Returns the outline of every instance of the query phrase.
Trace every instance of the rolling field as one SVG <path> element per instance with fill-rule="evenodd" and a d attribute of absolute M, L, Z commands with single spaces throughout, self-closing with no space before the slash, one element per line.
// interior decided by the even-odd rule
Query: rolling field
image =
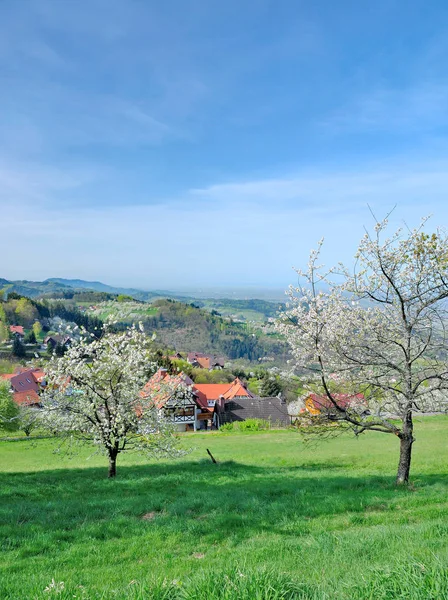
<path fill-rule="evenodd" d="M 86 450 L 72 459 L 53 454 L 53 440 L 0 442 L 0 597 L 4 599 L 78 598 L 89 599 L 240 599 L 247 600 L 302 599 L 373 600 L 390 599 L 448 599 L 448 417 L 431 417 L 417 421 L 410 489 L 395 489 L 394 482 L 399 442 L 391 436 L 372 433 L 357 439 L 345 437 L 308 448 L 293 431 L 244 434 L 187 434 L 182 443 L 193 451 L 178 461 L 152 462 L 131 455 L 119 457 L 117 480 L 108 481 L 105 459 Z M 209 447 L 220 463 L 213 466 L 205 450 Z"/>

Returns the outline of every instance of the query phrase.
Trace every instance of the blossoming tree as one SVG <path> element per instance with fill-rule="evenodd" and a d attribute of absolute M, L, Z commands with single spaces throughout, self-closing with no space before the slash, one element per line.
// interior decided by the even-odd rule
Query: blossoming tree
<path fill-rule="evenodd" d="M 140 328 L 133 327 L 116 334 L 107 323 L 98 338 L 84 331 L 79 339 L 74 341 L 62 357 L 54 356 L 47 369 L 47 386 L 43 404 L 45 424 L 58 435 L 67 438 L 72 442 L 95 444 L 109 459 L 109 477 L 116 477 L 116 458 L 121 452 L 138 451 L 154 456 L 175 456 L 181 454 L 170 422 L 166 420 L 149 397 L 142 398 L 141 391 L 149 376 L 155 372 L 157 365 L 149 360 L 151 353 L 151 341 Z"/>
<path fill-rule="evenodd" d="M 395 435 L 401 444 L 396 484 L 408 483 L 409 479 L 412 446 L 414 441 L 413 413 L 446 410 L 446 391 L 448 387 L 447 349 L 448 243 L 446 234 L 441 229 L 430 235 L 425 232 L 426 219 L 418 229 L 410 231 L 399 230 L 386 239 L 387 219 L 376 224 L 374 232 L 365 234 L 359 246 L 354 267 L 350 270 L 342 265 L 327 270 L 318 262 L 322 241 L 317 251 L 312 251 L 307 271 L 297 271 L 305 285 L 289 288 L 290 301 L 277 326 L 289 342 L 296 366 L 308 372 L 309 388 L 325 399 L 316 415 L 310 417 L 308 431 L 326 435 L 350 428 L 357 434 L 370 430 Z M 351 394 L 358 402 L 346 402 Z"/>

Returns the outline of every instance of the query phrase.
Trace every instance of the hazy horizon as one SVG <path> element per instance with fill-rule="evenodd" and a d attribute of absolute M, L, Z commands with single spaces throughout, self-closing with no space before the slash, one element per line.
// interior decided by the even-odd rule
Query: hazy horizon
<path fill-rule="evenodd" d="M 137 283 L 134 285 L 126 285 L 119 283 L 115 283 L 101 279 L 96 280 L 81 280 L 85 282 L 94 284 L 99 283 L 115 288 L 132 289 L 141 291 L 156 292 L 166 292 L 198 298 L 225 298 L 246 299 L 253 298 L 277 301 L 286 299 L 286 288 L 271 286 L 209 286 L 173 286 L 165 288 L 154 286 L 151 287 Z M 37 281 L 29 278 L 5 278 L 11 281 Z M 82 278 L 55 278 L 58 279 L 65 279 L 75 281 Z M 0 272 L 0 279 L 4 278 L 2 275 Z M 50 277 L 42 280 L 54 279 Z"/>

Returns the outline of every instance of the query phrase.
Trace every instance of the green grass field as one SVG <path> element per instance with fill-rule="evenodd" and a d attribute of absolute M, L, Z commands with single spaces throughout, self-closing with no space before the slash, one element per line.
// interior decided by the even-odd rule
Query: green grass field
<path fill-rule="evenodd" d="M 182 442 L 194 450 L 180 461 L 149 462 L 135 456 L 119 457 L 117 480 L 109 481 L 104 457 L 90 456 L 87 450 L 72 460 L 53 455 L 51 440 L 0 442 L 0 538 L 1 542 L 0 599 L 80 598 L 87 599 L 237 599 L 250 600 L 299 599 L 375 600 L 388 599 L 448 599 L 448 418 L 434 417 L 417 421 L 410 489 L 395 489 L 394 482 L 399 443 L 391 436 L 372 433 L 357 439 L 346 437 L 306 448 L 294 431 L 243 434 L 187 434 Z M 213 466 L 205 453 L 209 447 L 220 463 Z"/>

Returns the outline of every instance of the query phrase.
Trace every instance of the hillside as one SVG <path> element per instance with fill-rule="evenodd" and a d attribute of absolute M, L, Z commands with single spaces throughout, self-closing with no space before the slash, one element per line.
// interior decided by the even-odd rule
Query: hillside
<path fill-rule="evenodd" d="M 106 291 L 107 287 L 100 284 L 102 291 L 92 291 L 86 288 L 75 288 L 54 280 L 40 283 L 23 281 L 13 287 L 8 282 L 2 286 L 7 292 L 1 304 L 5 322 L 2 327 L 2 339 L 8 339 L 6 327 L 11 324 L 24 326 L 26 335 L 31 335 L 31 329 L 37 320 L 40 324 L 40 331 L 49 331 L 72 324 L 85 327 L 93 332 L 107 319 L 112 318 L 120 328 L 142 321 L 148 334 L 155 333 L 159 346 L 163 349 L 174 349 L 181 352 L 198 351 L 219 354 L 231 360 L 241 359 L 252 362 L 267 362 L 271 366 L 284 365 L 289 356 L 286 345 L 260 311 L 258 320 L 245 321 L 235 320 L 228 316 L 223 316 L 216 311 L 203 308 L 194 303 L 187 303 L 169 299 L 159 298 L 150 303 L 133 299 L 127 295 L 116 295 Z M 274 314 L 275 305 L 265 307 L 264 301 L 252 301 L 248 305 L 253 312 L 257 308 Z M 48 293 L 37 296 L 36 291 L 48 288 Z M 242 311 L 246 304 L 236 307 Z M 11 295 L 11 291 L 16 291 L 16 296 Z"/>
<path fill-rule="evenodd" d="M 2 500 L 1 538 L 3 543 L 0 597 L 5 599 L 67 600 L 74 597 L 82 599 L 159 600 L 324 600 L 442 600 L 448 598 L 447 557 L 448 479 L 446 473 L 446 416 L 421 419 L 415 451 L 416 478 L 408 489 L 398 490 L 392 485 L 397 447 L 395 436 L 378 434 L 338 437 L 319 444 L 307 444 L 293 431 L 241 434 L 185 434 L 180 437 L 186 455 L 174 461 L 160 461 L 130 454 L 120 455 L 118 480 L 111 482 L 104 477 L 105 458 L 91 446 L 70 454 L 56 453 L 57 440 L 39 439 L 27 442 L 0 442 L 0 476 Z M 64 582 L 64 590 L 47 592 L 52 577 Z M 219 459 L 219 466 L 208 460 L 207 447 Z"/>
<path fill-rule="evenodd" d="M 195 300 L 195 304 L 202 308 L 220 313 L 221 315 L 231 317 L 236 320 L 241 321 L 247 321 L 262 322 L 277 316 L 279 310 L 284 309 L 285 305 L 284 303 L 253 298 L 247 299 L 237 299 L 221 298 L 219 299 L 209 298 L 202 300 Z"/>
<path fill-rule="evenodd" d="M 124 288 L 111 286 L 97 281 L 87 281 L 79 279 L 49 278 L 42 282 L 23 280 L 8 280 L 0 277 L 0 290 L 4 290 L 8 293 L 14 292 L 32 298 L 36 298 L 42 296 L 48 296 L 54 293 L 62 293 L 72 291 L 79 291 L 88 290 L 102 292 L 110 294 L 123 294 L 128 295 L 138 300 L 147 301 L 151 301 L 152 299 L 166 297 L 189 300 L 191 299 L 168 291 L 146 291 L 133 288 Z"/>
<path fill-rule="evenodd" d="M 9 280 L 0 278 L 0 289 L 8 293 L 12 292 L 35 299 L 48 298 L 71 299 L 76 294 L 92 291 L 102 295 L 90 298 L 92 302 L 110 299 L 117 295 L 126 295 L 138 301 L 149 302 L 165 298 L 173 299 L 189 303 L 194 300 L 196 305 L 213 313 L 217 312 L 226 317 L 230 317 L 234 320 L 262 323 L 268 319 L 276 316 L 278 309 L 284 307 L 282 302 L 251 298 L 242 299 L 236 298 L 202 298 L 198 299 L 193 295 L 187 296 L 174 292 L 163 290 L 146 291 L 134 288 L 124 288 L 112 286 L 98 281 L 88 281 L 80 279 L 50 278 L 41 282 L 22 280 Z M 198 290 L 198 295 L 202 294 Z"/>
<path fill-rule="evenodd" d="M 241 358 L 252 361 L 259 361 L 264 358 L 271 363 L 284 363 L 288 357 L 288 350 L 284 341 L 267 328 L 237 322 L 212 313 L 192 303 L 188 304 L 168 299 L 159 299 L 150 304 L 145 303 L 112 301 L 100 303 L 93 309 L 89 309 L 89 313 L 103 320 L 112 317 L 125 325 L 141 321 L 149 333 L 155 333 L 159 342 L 165 346 L 181 351 L 195 350 L 222 354 L 232 360 Z"/>

